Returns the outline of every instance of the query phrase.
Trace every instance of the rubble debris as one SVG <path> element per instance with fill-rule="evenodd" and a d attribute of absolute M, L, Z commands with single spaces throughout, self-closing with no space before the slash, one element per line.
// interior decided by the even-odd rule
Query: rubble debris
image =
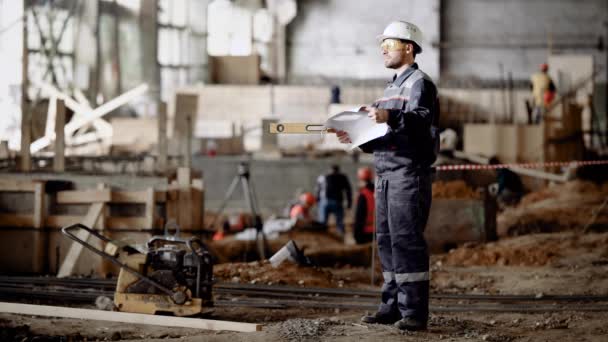
<path fill-rule="evenodd" d="M 321 319 L 301 319 L 290 319 L 279 324 L 278 331 L 280 336 L 287 341 L 317 341 L 324 337 L 328 336 L 328 329 L 332 328 L 330 336 L 340 336 L 335 333 L 339 332 L 333 328 L 338 325 L 344 325 L 343 322 L 323 318 Z"/>
<path fill-rule="evenodd" d="M 315 264 L 321 266 L 348 265 L 358 265 L 365 266 L 369 265 L 371 256 L 371 244 L 365 245 L 346 245 L 326 232 L 296 231 L 298 230 L 283 234 L 277 239 L 267 241 L 268 247 L 271 254 L 275 253 L 291 240 L 295 241 L 298 247 L 303 253 L 307 257 Z M 207 244 L 213 255 L 217 257 L 219 263 L 249 261 L 256 260 L 258 256 L 255 251 L 255 247 L 252 242 L 237 240 L 230 236 L 218 241 L 214 241 Z"/>
<path fill-rule="evenodd" d="M 432 194 L 433 198 L 450 199 L 481 199 L 481 193 L 476 191 L 468 186 L 464 181 L 460 180 L 454 181 L 437 181 L 433 182 L 432 187 Z"/>
<path fill-rule="evenodd" d="M 254 283 L 270 285 L 287 285 L 317 287 L 337 287 L 337 282 L 342 279 L 335 278 L 330 271 L 315 267 L 304 267 L 294 264 L 288 263 L 284 264 L 279 268 L 274 268 L 269 261 L 255 261 L 247 263 L 231 263 L 219 264 L 214 266 L 214 277 L 221 281 L 229 281 L 237 283 Z"/>
<path fill-rule="evenodd" d="M 485 244 L 466 244 L 439 257 L 436 262 L 450 266 L 489 266 L 493 265 L 506 266 L 541 266 L 550 265 L 562 257 L 587 254 L 591 251 L 595 251 L 597 255 L 593 257 L 600 261 L 608 251 L 608 233 L 583 235 L 575 233 L 563 233 L 561 234 L 538 234 L 511 238 Z"/>
<path fill-rule="evenodd" d="M 596 214 L 594 222 L 589 222 L 608 195 L 608 183 L 600 186 L 590 182 L 577 180 L 549 187 L 525 195 L 516 207 L 508 208 L 497 216 L 497 232 L 499 236 L 514 236 L 534 233 L 553 232 L 576 230 L 581 231 L 591 223 L 590 231 L 608 231 L 608 210 L 602 210 Z"/>

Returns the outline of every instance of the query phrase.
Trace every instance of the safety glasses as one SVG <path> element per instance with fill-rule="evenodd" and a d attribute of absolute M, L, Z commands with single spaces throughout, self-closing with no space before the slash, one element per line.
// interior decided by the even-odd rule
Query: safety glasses
<path fill-rule="evenodd" d="M 405 47 L 407 43 L 405 43 L 397 39 L 390 39 L 390 38 L 382 41 L 380 47 L 382 50 L 391 51 L 396 51 L 405 49 Z"/>

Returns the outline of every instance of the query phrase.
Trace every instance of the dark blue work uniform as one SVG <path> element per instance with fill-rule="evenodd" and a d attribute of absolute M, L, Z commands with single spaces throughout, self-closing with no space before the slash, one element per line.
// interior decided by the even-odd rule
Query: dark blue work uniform
<path fill-rule="evenodd" d="M 429 256 L 426 242 L 423 233 L 428 219 L 431 202 L 431 164 L 435 161 L 439 143 L 438 123 L 439 115 L 438 95 L 436 87 L 428 76 L 418 69 L 417 64 L 413 64 L 400 75 L 394 77 L 384 92 L 383 98 L 377 100 L 372 106 L 389 110 L 388 125 L 389 129 L 386 135 L 359 146 L 363 151 L 369 153 L 373 152 L 377 177 L 376 184 L 376 226 L 379 254 L 383 270 L 384 282 L 382 290 L 382 303 L 379 309 L 379 313 L 413 318 L 423 322 L 428 321 L 429 283 Z"/>

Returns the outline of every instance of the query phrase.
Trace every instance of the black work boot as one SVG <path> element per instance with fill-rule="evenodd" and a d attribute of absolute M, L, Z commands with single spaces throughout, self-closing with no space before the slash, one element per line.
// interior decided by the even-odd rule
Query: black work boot
<path fill-rule="evenodd" d="M 406 317 L 394 323 L 394 326 L 401 330 L 413 331 L 417 331 L 426 330 L 427 328 L 427 322 L 418 320 L 411 317 Z"/>
<path fill-rule="evenodd" d="M 375 313 L 370 315 L 366 315 L 361 318 L 361 321 L 365 323 L 376 324 L 393 324 L 398 321 L 399 321 L 400 317 L 401 316 L 397 314 L 393 314 L 377 312 Z"/>

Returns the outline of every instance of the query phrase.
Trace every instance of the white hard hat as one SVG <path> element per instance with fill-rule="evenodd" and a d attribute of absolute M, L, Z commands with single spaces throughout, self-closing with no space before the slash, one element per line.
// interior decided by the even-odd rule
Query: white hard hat
<path fill-rule="evenodd" d="M 422 52 L 422 33 L 420 29 L 415 25 L 411 23 L 403 21 L 394 21 L 389 24 L 385 29 L 382 35 L 377 36 L 378 41 L 382 41 L 389 38 L 406 40 L 414 42 L 420 48 L 420 52 Z"/>

